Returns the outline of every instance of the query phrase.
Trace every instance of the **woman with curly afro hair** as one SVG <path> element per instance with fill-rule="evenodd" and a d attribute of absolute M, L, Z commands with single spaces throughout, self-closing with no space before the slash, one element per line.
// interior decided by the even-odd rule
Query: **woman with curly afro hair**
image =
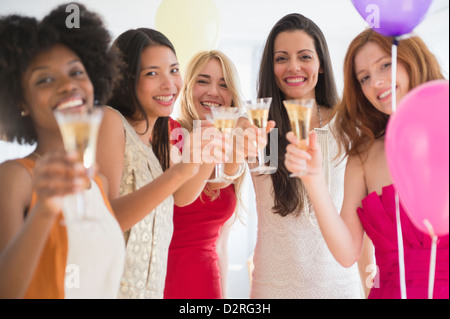
<path fill-rule="evenodd" d="M 89 11 L 83 5 L 77 4 L 80 14 L 80 28 L 67 28 L 66 23 L 66 5 L 62 5 L 53 10 L 40 22 L 33 18 L 13 15 L 0 18 L 0 137 L 8 141 L 16 141 L 22 144 L 36 144 L 36 150 L 24 158 L 7 161 L 0 166 L 0 298 L 115 298 L 123 270 L 125 247 L 121 228 L 116 220 L 104 191 L 101 176 L 89 178 L 83 166 L 76 161 L 76 155 L 66 153 L 53 111 L 58 108 L 74 107 L 85 108 L 104 103 L 110 96 L 117 74 L 117 54 L 109 50 L 110 36 L 99 16 Z M 91 217 L 89 221 L 73 219 L 69 213 L 70 208 L 63 204 L 63 197 L 79 191 L 84 192 L 87 213 Z"/>

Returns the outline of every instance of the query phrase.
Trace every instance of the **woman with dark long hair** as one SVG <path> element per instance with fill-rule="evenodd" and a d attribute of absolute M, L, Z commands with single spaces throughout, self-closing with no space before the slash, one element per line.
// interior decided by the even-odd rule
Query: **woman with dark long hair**
<path fill-rule="evenodd" d="M 173 205 L 184 206 L 190 204 L 197 198 L 214 168 L 214 163 L 206 164 L 184 161 L 175 163 L 171 157 L 169 131 L 170 116 L 182 85 L 182 80 L 174 47 L 162 33 L 152 29 L 141 28 L 126 31 L 117 38 L 113 44 L 111 50 L 117 50 L 123 58 L 120 66 L 122 79 L 116 86 L 106 109 L 104 119 L 99 133 L 98 150 L 99 169 L 109 182 L 109 199 L 125 232 L 126 246 L 126 261 L 119 294 L 119 298 L 162 298 L 166 274 L 168 250 L 173 231 Z M 192 155 L 201 151 L 202 143 L 191 143 L 189 134 L 185 137 L 183 152 Z M 213 146 L 221 147 L 220 140 Z M 221 152 L 214 152 L 219 158 Z"/>
<path fill-rule="evenodd" d="M 258 229 L 257 240 L 253 258 L 254 268 L 252 277 L 251 298 L 361 298 L 360 281 L 356 267 L 346 269 L 336 262 L 329 251 L 321 234 L 313 211 L 301 181 L 290 177 L 284 163 L 286 146 L 289 144 L 285 137 L 291 129 L 288 114 L 283 104 L 283 100 L 306 98 L 314 99 L 316 103 L 313 109 L 310 127 L 320 135 L 320 144 L 326 154 L 325 169 L 328 183 L 336 208 L 342 204 L 344 165 L 339 158 L 335 160 L 337 147 L 336 142 L 330 131 L 330 124 L 333 120 L 334 108 L 338 100 L 330 56 L 325 38 L 318 26 L 309 19 L 299 14 L 289 14 L 278 21 L 269 34 L 263 54 L 259 75 L 258 98 L 272 97 L 272 103 L 269 113 L 269 120 L 275 121 L 278 137 L 276 149 L 272 141 L 267 146 L 267 153 L 276 152 L 278 157 L 278 171 L 271 175 L 252 176 L 255 190 L 258 215 Z M 276 132 L 272 131 L 269 136 Z"/>

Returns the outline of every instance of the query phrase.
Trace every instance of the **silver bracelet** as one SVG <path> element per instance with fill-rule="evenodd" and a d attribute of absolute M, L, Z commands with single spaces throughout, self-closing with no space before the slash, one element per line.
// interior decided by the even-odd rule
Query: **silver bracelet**
<path fill-rule="evenodd" d="M 225 179 L 232 181 L 236 179 L 241 176 L 244 172 L 245 171 L 245 167 L 246 163 L 245 164 L 244 162 L 240 164 L 239 169 L 234 175 L 228 175 L 224 172 L 223 174 Z"/>

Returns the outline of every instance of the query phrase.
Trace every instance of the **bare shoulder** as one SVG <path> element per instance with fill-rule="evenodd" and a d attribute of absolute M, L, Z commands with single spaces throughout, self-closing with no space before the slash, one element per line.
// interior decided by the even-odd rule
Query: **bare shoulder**
<path fill-rule="evenodd" d="M 0 164 L 0 220 L 1 220 L 0 224 L 5 223 L 10 223 L 11 218 L 23 220 L 24 214 L 29 205 L 33 188 L 33 179 L 27 169 L 16 161 L 11 160 Z"/>
<path fill-rule="evenodd" d="M 15 160 L 8 160 L 1 164 L 0 165 L 0 187 L 4 187 L 9 185 L 20 184 L 32 184 L 32 178 L 30 174 L 26 168 Z"/>
<path fill-rule="evenodd" d="M 359 207 L 362 200 L 367 194 L 366 178 L 364 169 L 363 158 L 359 156 L 355 155 L 348 158 L 347 163 L 345 174 L 344 189 L 344 196 L 343 211 L 356 212 L 356 208 Z"/>
<path fill-rule="evenodd" d="M 104 109 L 103 123 L 115 125 L 119 124 L 122 125 L 122 120 L 119 112 L 116 110 L 108 106 L 105 106 Z"/>
<path fill-rule="evenodd" d="M 379 171 L 379 170 L 385 166 L 385 145 L 384 138 L 376 140 L 374 142 L 367 151 L 367 156 L 364 162 L 364 164 L 366 168 L 366 170 L 373 170 L 375 169 Z"/>
<path fill-rule="evenodd" d="M 374 192 L 381 193 L 383 187 L 389 185 L 393 182 L 390 174 L 386 158 L 385 145 L 384 137 L 376 140 L 370 148 L 367 153 L 367 159 L 364 164 L 364 168 L 366 179 L 367 188 L 369 193 Z"/>
<path fill-rule="evenodd" d="M 346 167 L 346 176 L 350 175 L 350 177 L 353 176 L 357 176 L 360 178 L 364 178 L 364 157 L 358 155 L 348 156 Z M 365 156 L 364 153 L 363 156 Z"/>
<path fill-rule="evenodd" d="M 99 132 L 96 158 L 98 166 L 98 172 L 105 178 L 104 182 L 108 181 L 108 184 L 104 183 L 105 188 L 105 193 L 111 197 L 111 192 L 119 194 L 120 182 L 124 165 L 124 160 L 126 145 L 125 129 L 120 114 L 112 108 L 106 107 L 104 117 Z"/>
<path fill-rule="evenodd" d="M 99 133 L 99 140 L 101 140 L 101 143 L 108 143 L 109 140 L 112 144 L 122 141 L 120 140 L 124 135 L 124 128 L 121 116 L 120 116 L 119 112 L 110 107 L 104 107 L 104 114 Z M 103 146 L 100 143 L 99 147 Z"/>

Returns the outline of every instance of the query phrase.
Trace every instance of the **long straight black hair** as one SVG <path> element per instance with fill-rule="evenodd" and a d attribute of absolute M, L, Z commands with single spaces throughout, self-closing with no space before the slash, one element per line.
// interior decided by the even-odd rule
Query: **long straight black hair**
<path fill-rule="evenodd" d="M 333 108 L 338 101 L 338 96 L 334 78 L 331 60 L 325 37 L 320 29 L 314 22 L 300 14 L 288 14 L 275 24 L 270 33 L 266 42 L 261 62 L 258 83 L 258 98 L 272 97 L 272 104 L 269 113 L 269 119 L 275 121 L 278 132 L 278 150 L 273 150 L 278 152 L 278 168 L 277 172 L 271 175 L 274 192 L 274 203 L 273 212 L 285 216 L 291 213 L 303 210 L 305 199 L 300 195 L 299 188 L 303 186 L 299 179 L 290 178 L 287 170 L 284 164 L 285 154 L 288 143 L 286 139 L 286 135 L 291 129 L 287 112 L 284 107 L 282 102 L 285 98 L 284 93 L 278 88 L 274 71 L 274 43 L 277 36 L 282 32 L 288 31 L 288 32 L 300 30 L 306 33 L 313 39 L 323 73 L 319 75 L 318 82 L 315 88 L 315 92 L 317 104 L 329 108 Z M 268 153 L 270 153 L 270 142 L 267 146 Z"/>
<path fill-rule="evenodd" d="M 144 49 L 154 46 L 165 46 L 169 48 L 176 54 L 174 47 L 167 37 L 160 32 L 153 29 L 143 28 L 129 30 L 121 34 L 113 43 L 112 48 L 119 51 L 122 57 L 121 72 L 123 77 L 121 82 L 115 88 L 113 95 L 108 104 L 119 111 L 122 115 L 133 120 L 145 120 L 147 124 L 147 128 L 145 132 L 149 129 L 149 124 L 146 111 L 141 104 L 138 98 L 136 89 L 141 69 L 141 56 Z M 152 148 L 164 171 L 168 169 L 170 165 L 170 156 L 169 117 L 158 117 L 153 128 L 152 135 Z"/>

